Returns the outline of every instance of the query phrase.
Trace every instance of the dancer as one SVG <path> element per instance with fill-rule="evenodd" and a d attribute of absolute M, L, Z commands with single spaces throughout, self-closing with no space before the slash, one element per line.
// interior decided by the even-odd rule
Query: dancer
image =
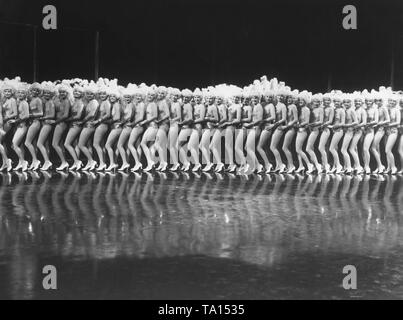
<path fill-rule="evenodd" d="M 70 87 L 64 84 L 61 84 L 58 89 L 58 98 L 55 104 L 55 119 L 54 126 L 55 126 L 53 135 L 52 144 L 53 149 L 55 150 L 61 162 L 60 166 L 55 170 L 62 171 L 68 169 L 69 165 L 65 157 L 64 151 L 61 146 L 60 143 L 63 135 L 67 129 L 68 125 L 66 121 L 69 117 L 71 109 L 72 101 L 71 103 L 72 97 L 72 91 Z"/>
<path fill-rule="evenodd" d="M 317 158 L 314 148 L 315 143 L 319 135 L 320 131 L 319 129 L 323 123 L 324 119 L 324 109 L 321 103 L 322 97 L 318 93 L 312 97 L 312 104 L 311 102 L 312 110 L 311 114 L 313 118 L 309 125 L 308 125 L 311 131 L 308 138 L 307 143 L 306 150 L 314 166 L 309 166 L 307 173 L 309 174 L 313 173 L 315 167 L 316 171 L 317 169 L 317 173 L 322 173 L 322 167 Z"/>
<path fill-rule="evenodd" d="M 109 96 L 109 100 L 111 104 L 111 118 L 108 122 L 111 128 L 111 130 L 108 136 L 105 144 L 105 148 L 107 151 L 109 159 L 109 166 L 104 170 L 108 172 L 115 170 L 119 166 L 115 162 L 115 154 L 114 147 L 122 131 L 122 118 L 123 112 L 121 104 L 119 99 L 121 94 L 117 88 L 112 88 Z"/>
<path fill-rule="evenodd" d="M 213 163 L 211 162 L 210 147 L 209 149 L 210 143 L 210 138 L 214 135 L 215 129 L 215 125 L 219 120 L 218 110 L 215 101 L 215 97 L 212 92 L 207 92 L 205 96 L 205 100 L 207 101 L 207 108 L 205 118 L 205 127 L 201 138 L 200 147 L 202 155 L 202 159 L 204 159 L 206 164 L 202 171 L 207 172 L 211 171 L 213 167 Z"/>
<path fill-rule="evenodd" d="M 158 130 L 155 138 L 154 149 L 158 152 L 158 156 L 160 161 L 159 165 L 156 170 L 163 172 L 167 170 L 168 164 L 168 156 L 167 154 L 168 140 L 169 122 L 170 112 L 166 97 L 167 93 L 167 89 L 163 86 L 158 88 L 157 104 L 158 114 L 158 118 L 156 122 L 158 126 Z"/>
<path fill-rule="evenodd" d="M 307 165 L 308 170 L 312 170 L 313 166 L 306 154 L 303 150 L 303 146 L 306 139 L 308 135 L 307 129 L 310 122 L 310 116 L 311 110 L 307 105 L 310 101 L 309 97 L 307 93 L 301 93 L 298 100 L 298 106 L 300 110 L 299 113 L 299 121 L 297 125 L 298 130 L 295 143 L 299 166 L 295 173 L 301 173 L 305 171 L 305 168 L 303 162 Z"/>
<path fill-rule="evenodd" d="M 41 153 L 44 160 L 44 165 L 39 169 L 42 171 L 47 171 L 52 168 L 52 164 L 49 158 L 49 154 L 48 141 L 49 135 L 53 128 L 55 121 L 55 117 L 56 113 L 55 108 L 55 104 L 53 98 L 55 93 L 55 89 L 52 84 L 46 84 L 43 86 L 44 108 L 44 115 L 39 119 L 42 123 L 42 127 L 39 134 L 38 139 L 37 146 Z M 33 170 L 37 170 L 34 167 Z"/>
<path fill-rule="evenodd" d="M 270 149 L 273 154 L 275 158 L 276 163 L 275 172 L 284 173 L 286 167 L 282 160 L 281 155 L 278 149 L 278 145 L 284 133 L 284 127 L 287 121 L 287 106 L 284 104 L 285 100 L 285 96 L 284 91 L 280 91 L 277 96 L 276 113 L 276 121 L 274 124 L 275 129 L 273 133 L 270 145 Z M 265 172 L 269 173 L 270 171 Z"/>
<path fill-rule="evenodd" d="M 97 153 L 98 159 L 99 161 L 97 171 L 104 171 L 107 166 L 104 159 L 104 153 L 103 142 L 107 132 L 108 132 L 109 128 L 108 122 L 111 118 L 111 103 L 109 100 L 109 93 L 111 92 L 109 88 L 103 85 L 98 91 L 98 95 L 100 100 L 99 111 L 95 118 L 94 123 L 95 128 L 93 146 Z"/>
<path fill-rule="evenodd" d="M 244 98 L 243 104 L 242 108 L 241 121 L 239 125 L 235 139 L 235 153 L 237 157 L 237 161 L 239 165 L 238 174 L 244 174 L 247 163 L 246 158 L 244 152 L 244 143 L 246 138 L 248 134 L 247 126 L 252 122 L 252 107 L 250 103 L 250 97 L 248 92 L 244 92 L 243 98 Z"/>
<path fill-rule="evenodd" d="M 335 173 L 339 174 L 343 172 L 343 168 L 340 163 L 338 152 L 338 145 L 340 141 L 343 136 L 343 129 L 344 127 L 346 114 L 342 104 L 342 100 L 340 98 L 338 93 L 333 99 L 335 109 L 334 122 L 332 125 L 328 125 L 328 129 L 333 129 L 333 136 L 331 140 L 329 150 L 333 157 L 333 167 L 330 171 L 330 173 Z"/>
<path fill-rule="evenodd" d="M 224 101 L 224 93 L 219 91 L 216 97 L 217 107 L 218 114 L 219 118 L 218 122 L 215 125 L 215 130 L 209 147 L 213 154 L 213 158 L 216 163 L 216 167 L 214 171 L 218 173 L 223 172 L 224 168 L 224 164 L 221 158 L 221 141 L 223 129 L 222 125 L 228 121 L 227 112 L 227 107 Z"/>
<path fill-rule="evenodd" d="M 188 139 L 192 132 L 191 128 L 193 123 L 193 108 L 191 104 L 192 97 L 192 93 L 189 89 L 185 89 L 182 93 L 183 99 L 183 103 L 184 103 L 182 111 L 182 121 L 178 123 L 181 129 L 178 137 L 179 157 L 180 161 L 182 164 L 181 170 L 185 172 L 190 170 L 190 163 L 187 156 L 187 146 Z"/>
<path fill-rule="evenodd" d="M 323 123 L 320 127 L 322 130 L 318 148 L 321 155 L 321 164 L 324 169 L 326 173 L 330 173 L 330 166 L 328 160 L 328 156 L 326 148 L 327 143 L 329 139 L 331 132 L 329 126 L 333 124 L 335 110 L 331 102 L 331 97 L 328 93 L 323 96 L 323 104 L 324 108 L 323 115 Z"/>
<path fill-rule="evenodd" d="M 357 123 L 354 129 L 354 134 L 350 144 L 349 151 L 352 156 L 354 163 L 354 169 L 357 174 L 361 174 L 365 172 L 361 165 L 360 160 L 358 153 L 358 143 L 363 135 L 365 127 L 367 123 L 367 113 L 365 109 L 363 101 L 360 94 L 356 93 L 354 101 L 355 111 L 356 116 L 357 120 Z"/>
<path fill-rule="evenodd" d="M 193 128 L 189 140 L 188 144 L 188 148 L 191 154 L 194 163 L 193 172 L 197 172 L 201 169 L 201 165 L 199 157 L 199 145 L 200 139 L 202 135 L 202 124 L 205 120 L 206 108 L 202 100 L 202 93 L 200 89 L 196 88 L 193 94 L 195 103 L 193 114 Z"/>
<path fill-rule="evenodd" d="M 230 173 L 234 173 L 236 170 L 236 166 L 234 160 L 234 144 L 235 128 L 239 125 L 241 121 L 242 111 L 242 107 L 240 103 L 241 101 L 241 91 L 234 93 L 233 101 L 228 108 L 228 121 L 222 125 L 225 130 L 225 147 L 226 153 L 228 157 L 228 166 L 227 171 Z"/>
<path fill-rule="evenodd" d="M 89 85 L 85 90 L 85 97 L 88 102 L 85 108 L 84 115 L 84 119 L 80 122 L 83 127 L 78 142 L 78 146 L 79 148 L 87 158 L 87 162 L 86 166 L 81 170 L 86 171 L 92 171 L 96 169 L 97 163 L 93 159 L 92 153 L 87 145 L 89 141 L 93 136 L 95 132 L 95 127 L 97 124 L 97 120 L 99 109 L 99 102 L 94 98 L 97 92 L 97 88 L 93 85 Z"/>
<path fill-rule="evenodd" d="M 81 121 L 84 109 L 84 104 L 82 100 L 84 93 L 84 89 L 80 86 L 76 85 L 73 90 L 74 101 L 71 107 L 70 117 L 65 120 L 65 122 L 71 124 L 67 134 L 65 141 L 64 146 L 67 150 L 73 159 L 73 165 L 68 169 L 72 171 L 77 170 L 77 171 L 81 170 L 82 163 L 79 159 L 74 145 L 82 129 Z"/>
<path fill-rule="evenodd" d="M 342 144 L 341 152 L 343 157 L 344 172 L 348 174 L 352 174 L 353 170 L 351 164 L 351 160 L 349 152 L 348 153 L 349 146 L 354 135 L 354 131 L 355 127 L 358 123 L 356 113 L 352 105 L 351 96 L 348 96 L 343 99 L 343 105 L 345 109 L 345 125 L 344 123 L 345 132 Z"/>
<path fill-rule="evenodd" d="M 119 152 L 120 157 L 122 161 L 122 164 L 118 171 L 125 171 L 130 168 L 130 165 L 127 158 L 127 152 L 125 146 L 130 136 L 133 129 L 132 124 L 133 126 L 133 121 L 135 114 L 135 107 L 133 102 L 134 94 L 136 93 L 134 88 L 128 85 L 128 88 L 123 91 L 123 96 L 124 104 L 123 109 L 122 130 L 118 139 L 117 148 Z"/>
<path fill-rule="evenodd" d="M 2 158 L 2 165 L 0 168 L 0 172 L 5 171 L 10 172 L 12 169 L 12 160 L 8 157 L 7 148 L 4 143 L 4 140 L 7 134 L 13 127 L 13 122 L 18 116 L 18 111 L 17 102 L 14 97 L 15 89 L 13 85 L 9 84 L 3 84 L 2 91 L 4 99 L 2 106 L 0 103 L 0 119 L 1 117 L 0 126 L 0 151 Z"/>
<path fill-rule="evenodd" d="M 287 120 L 286 124 L 281 127 L 281 128 L 285 133 L 283 145 L 282 149 L 286 156 L 287 162 L 287 166 L 288 170 L 287 173 L 293 173 L 295 170 L 295 168 L 291 151 L 289 150 L 289 146 L 292 140 L 295 135 L 295 126 L 298 121 L 298 112 L 297 108 L 295 104 L 295 99 L 296 93 L 294 92 L 288 95 L 286 99 L 287 107 Z M 279 171 L 282 172 L 281 168 Z"/>
<path fill-rule="evenodd" d="M 141 136 L 144 131 L 144 127 L 140 124 L 145 120 L 146 112 L 146 107 L 144 103 L 144 98 L 145 98 L 143 89 L 139 88 L 136 92 L 135 96 L 136 102 L 135 108 L 134 121 L 129 126 L 133 128 L 130 134 L 128 143 L 128 147 L 134 159 L 135 164 L 131 171 L 134 172 L 138 171 L 142 169 L 142 165 L 140 159 L 140 148 Z"/>
<path fill-rule="evenodd" d="M 35 171 L 38 170 L 41 164 L 37 157 L 36 146 L 34 146 L 34 141 L 37 137 L 41 128 L 41 122 L 39 118 L 43 117 L 43 104 L 42 100 L 40 96 L 42 93 L 42 86 L 38 83 L 33 83 L 30 88 L 29 91 L 32 97 L 31 101 L 29 103 L 29 118 L 27 121 L 27 125 L 28 129 L 26 134 L 25 145 L 30 153 L 32 158 L 31 166 L 29 166 L 29 170 Z"/>
<path fill-rule="evenodd" d="M 379 116 L 377 125 L 375 125 L 376 130 L 373 142 L 371 147 L 371 151 L 377 163 L 377 168 L 372 172 L 375 174 L 380 174 L 384 173 L 385 167 L 382 162 L 380 152 L 380 143 L 385 134 L 385 126 L 390 123 L 390 118 L 388 110 L 385 104 L 384 105 L 384 100 L 382 96 L 378 93 L 375 99 L 375 103 L 378 107 L 378 112 Z"/>
<path fill-rule="evenodd" d="M 14 171 L 22 170 L 23 171 L 28 171 L 28 163 L 25 159 L 25 153 L 24 149 L 21 145 L 26 135 L 27 131 L 27 122 L 29 119 L 29 105 L 27 101 L 28 89 L 25 84 L 20 84 L 16 91 L 18 110 L 18 117 L 15 119 L 9 121 L 10 124 L 16 124 L 16 129 L 12 141 L 12 145 L 14 150 L 18 157 L 19 161 L 17 165 L 14 169 Z"/>
<path fill-rule="evenodd" d="M 272 134 L 274 126 L 274 122 L 276 118 L 276 110 L 274 104 L 275 100 L 274 95 L 272 91 L 266 91 L 263 97 L 263 112 L 262 129 L 260 135 L 259 142 L 258 140 L 257 150 L 264 163 L 264 167 L 260 164 L 258 165 L 257 172 L 259 174 L 263 172 L 263 170 L 267 171 L 271 171 L 273 165 L 269 162 L 267 154 L 265 149 Z"/>
<path fill-rule="evenodd" d="M 150 143 L 153 144 L 155 140 L 158 130 L 158 126 L 156 122 L 158 118 L 158 107 L 155 102 L 156 96 L 154 88 L 150 88 L 147 95 L 147 101 L 148 103 L 146 107 L 146 119 L 139 124 L 146 128 L 144 133 L 140 144 L 146 158 L 147 162 L 147 166 L 144 171 L 148 172 L 154 169 L 155 162 L 154 162 L 152 154 L 150 150 Z"/>
<path fill-rule="evenodd" d="M 258 163 L 257 158 L 255 152 L 256 141 L 260 136 L 260 132 L 261 128 L 260 128 L 263 118 L 263 108 L 260 102 L 260 92 L 256 92 L 252 97 L 251 101 L 252 111 L 252 122 L 244 126 L 249 130 L 246 140 L 245 148 L 250 161 L 250 166 L 247 162 L 244 169 L 245 174 L 250 168 L 252 173 L 256 171 L 256 166 Z"/>
<path fill-rule="evenodd" d="M 371 94 L 367 93 L 365 99 L 365 105 L 367 116 L 367 122 L 364 130 L 363 153 L 363 158 L 364 168 L 365 174 L 371 174 L 370 163 L 370 148 L 373 142 L 375 134 L 375 127 L 379 121 L 379 115 L 378 108 L 373 99 Z"/>
<path fill-rule="evenodd" d="M 170 117 L 169 140 L 169 149 L 170 161 L 172 165 L 169 171 L 177 171 L 180 165 L 178 159 L 178 151 L 179 153 L 178 147 L 179 123 L 182 119 L 182 106 L 180 100 L 181 93 L 178 88 L 174 88 L 171 94 L 170 113 Z"/>
<path fill-rule="evenodd" d="M 400 106 L 398 105 L 398 101 L 397 97 L 394 93 L 390 93 L 388 101 L 388 109 L 390 117 L 390 122 L 387 126 L 386 134 L 387 138 L 385 149 L 387 161 L 387 168 L 386 172 L 395 175 L 397 172 L 397 168 L 395 163 L 395 159 L 392 151 L 397 139 L 398 135 L 398 128 L 401 123 L 401 117 Z"/>

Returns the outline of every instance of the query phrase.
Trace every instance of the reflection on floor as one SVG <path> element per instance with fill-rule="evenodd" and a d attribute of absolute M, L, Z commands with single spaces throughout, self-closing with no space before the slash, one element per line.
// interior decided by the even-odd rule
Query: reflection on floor
<path fill-rule="evenodd" d="M 247 299 L 286 298 L 403 298 L 403 240 L 400 214 L 403 203 L 402 176 L 362 176 L 330 175 L 308 176 L 290 175 L 238 176 L 227 174 L 116 174 L 72 173 L 13 173 L 0 175 L 0 298 L 131 298 L 135 299 L 194 298 L 243 298 Z M 42 266 L 46 264 L 54 264 L 59 270 L 59 288 L 56 293 L 42 290 Z M 342 290 L 342 267 L 347 264 L 356 264 L 359 276 L 359 290 L 351 291 Z"/>

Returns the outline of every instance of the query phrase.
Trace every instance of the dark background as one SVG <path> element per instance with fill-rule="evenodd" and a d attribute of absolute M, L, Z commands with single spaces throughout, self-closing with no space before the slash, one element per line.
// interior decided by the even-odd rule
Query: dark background
<path fill-rule="evenodd" d="M 27 81 L 33 80 L 33 27 L 8 24 L 17 23 L 37 25 L 37 81 L 76 77 L 94 78 L 94 62 L 95 30 L 100 30 L 99 51 L 99 76 L 111 78 L 118 78 L 122 84 L 144 82 L 191 88 L 224 82 L 245 85 L 264 74 L 277 77 L 293 87 L 315 91 L 324 91 L 330 88 L 350 90 L 376 87 L 393 83 L 394 89 L 403 89 L 403 1 L 259 1 L 215 0 L 125 1 L 117 0 L 105 2 L 95 1 L 42 1 L 0 0 L 0 78 L 20 76 Z M 47 31 L 42 29 L 42 7 L 47 4 L 54 4 L 58 11 L 58 30 Z M 358 13 L 358 30 L 343 30 L 342 25 L 342 7 L 349 4 L 355 5 Z"/>

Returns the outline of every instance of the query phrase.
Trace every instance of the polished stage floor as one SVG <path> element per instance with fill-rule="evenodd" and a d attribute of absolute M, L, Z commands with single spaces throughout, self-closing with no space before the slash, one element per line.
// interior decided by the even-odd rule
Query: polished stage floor
<path fill-rule="evenodd" d="M 295 299 L 403 298 L 403 176 L 284 175 L 244 176 L 208 174 L 107 174 L 14 173 L 0 175 L 0 299 L 84 299 L 88 298 L 159 299 Z M 42 267 L 48 264 L 56 266 L 58 273 L 58 290 L 45 291 L 42 287 Z M 346 291 L 342 286 L 344 265 L 355 265 L 358 273 L 358 289 Z"/>

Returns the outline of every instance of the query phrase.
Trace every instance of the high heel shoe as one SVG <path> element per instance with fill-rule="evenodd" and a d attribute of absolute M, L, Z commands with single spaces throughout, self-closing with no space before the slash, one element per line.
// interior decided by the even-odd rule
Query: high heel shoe
<path fill-rule="evenodd" d="M 23 161 L 21 168 L 22 172 L 26 172 L 28 169 L 28 161 Z"/>
<path fill-rule="evenodd" d="M 175 164 L 169 169 L 171 172 L 175 172 L 179 170 L 180 165 L 178 163 L 176 164 Z"/>
<path fill-rule="evenodd" d="M 299 167 L 295 172 L 297 174 L 306 172 L 305 171 L 305 167 Z"/>
<path fill-rule="evenodd" d="M 7 160 L 7 164 L 6 168 L 7 170 L 5 171 L 10 172 L 11 172 L 13 168 L 12 167 L 12 160 L 10 159 Z"/>
<path fill-rule="evenodd" d="M 256 170 L 256 173 L 259 174 L 263 173 L 264 169 L 263 165 L 259 164 Z"/>
<path fill-rule="evenodd" d="M 184 164 L 181 169 L 181 171 L 186 172 L 188 172 L 190 169 L 190 163 L 189 162 L 185 164 Z"/>
<path fill-rule="evenodd" d="M 108 168 L 105 169 L 106 172 L 110 172 L 113 171 L 118 168 L 118 165 L 114 163 L 112 164 L 110 164 Z"/>
<path fill-rule="evenodd" d="M 212 170 L 213 166 L 213 164 L 211 163 L 209 164 L 207 164 L 202 170 L 202 172 L 208 172 Z"/>
<path fill-rule="evenodd" d="M 266 168 L 266 172 L 264 173 L 268 174 L 272 172 L 272 169 L 273 167 L 270 163 Z"/>
<path fill-rule="evenodd" d="M 308 170 L 305 172 L 308 174 L 312 174 L 314 172 L 315 168 L 313 164 L 308 164 L 307 167 L 308 165 Z"/>
<path fill-rule="evenodd" d="M 292 167 L 287 170 L 287 174 L 291 174 L 295 172 L 296 168 L 294 166 Z"/>
<path fill-rule="evenodd" d="M 107 167 L 105 163 L 101 164 L 100 164 L 96 170 L 97 172 L 101 172 L 105 170 Z"/>
<path fill-rule="evenodd" d="M 199 163 L 197 164 L 193 167 L 192 172 L 198 172 L 201 168 L 201 164 Z"/>
<path fill-rule="evenodd" d="M 63 171 L 69 168 L 67 161 L 66 163 L 62 163 L 57 169 L 56 167 L 56 171 Z"/>
<path fill-rule="evenodd" d="M 345 172 L 345 169 L 344 171 L 343 167 L 340 166 L 339 168 L 338 166 L 335 172 L 337 174 L 341 174 Z"/>
<path fill-rule="evenodd" d="M 44 165 L 39 169 L 42 171 L 47 171 L 51 169 L 53 164 L 49 161 L 45 161 Z"/>
<path fill-rule="evenodd" d="M 235 173 L 236 172 L 236 168 L 237 168 L 235 164 L 231 165 L 228 167 L 228 173 Z"/>
<path fill-rule="evenodd" d="M 75 169 L 76 171 L 80 171 L 82 167 L 83 163 L 82 165 L 82 161 L 78 160 L 76 164 L 75 165 Z"/>
<path fill-rule="evenodd" d="M 126 171 L 130 166 L 127 162 L 126 164 L 122 164 L 122 166 L 117 170 L 120 171 Z"/>
<path fill-rule="evenodd" d="M 35 160 L 37 161 L 33 161 L 31 165 L 28 170 L 33 171 L 37 171 L 39 168 L 41 164 L 39 160 Z"/>
<path fill-rule="evenodd" d="M 142 165 L 141 163 L 137 163 L 131 170 L 131 172 L 136 172 L 142 169 Z"/>
<path fill-rule="evenodd" d="M 149 172 L 153 170 L 155 166 L 155 163 L 153 162 L 149 164 L 143 171 L 145 172 Z"/>
<path fill-rule="evenodd" d="M 218 163 L 220 164 L 217 164 L 215 171 L 217 173 L 222 173 L 224 170 L 224 164 L 222 163 Z"/>
<path fill-rule="evenodd" d="M 162 162 L 164 163 L 160 164 L 160 170 L 158 171 L 163 172 L 167 171 L 168 163 L 166 162 Z"/>

